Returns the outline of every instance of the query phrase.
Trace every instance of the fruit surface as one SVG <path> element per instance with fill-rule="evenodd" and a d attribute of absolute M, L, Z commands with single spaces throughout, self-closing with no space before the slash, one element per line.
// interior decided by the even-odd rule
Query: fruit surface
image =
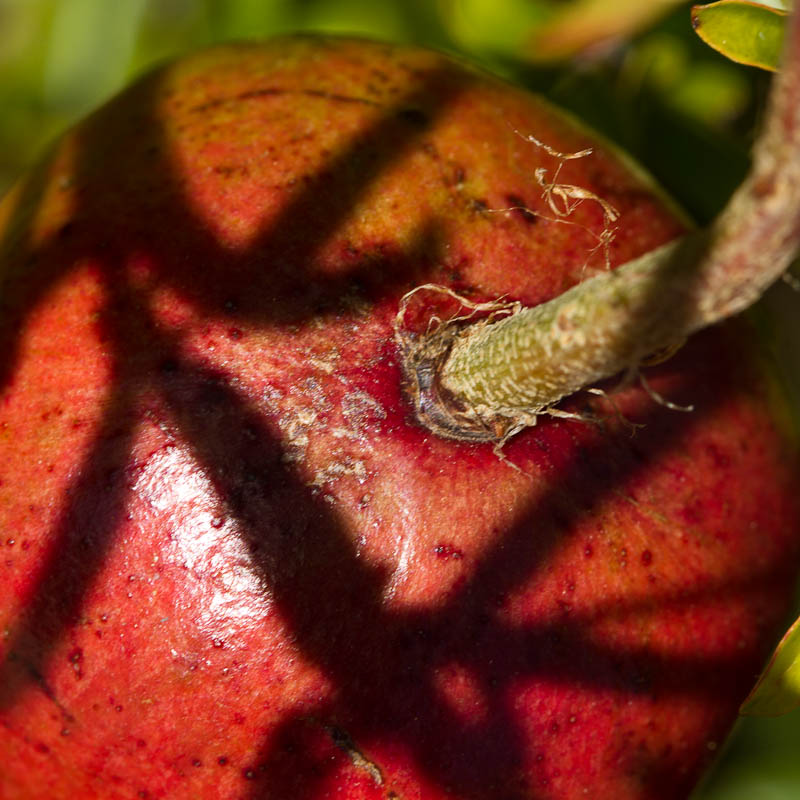
<path fill-rule="evenodd" d="M 693 413 L 670 412 L 635 384 L 613 394 L 620 415 L 601 397 L 578 397 L 564 407 L 601 415 L 600 424 L 546 418 L 503 448 L 438 439 L 415 424 L 403 394 L 393 324 L 403 294 L 423 283 L 443 284 L 476 301 L 506 296 L 530 305 L 548 299 L 603 265 L 604 206 L 589 198 L 565 216 L 547 185 L 579 186 L 616 207 L 621 219 L 607 255 L 614 266 L 676 236 L 682 226 L 638 174 L 607 148 L 564 162 L 517 132 L 569 154 L 593 145 L 587 134 L 537 99 L 430 52 L 350 40 L 290 38 L 262 45 L 231 45 L 191 56 L 140 82 L 70 133 L 0 205 L 0 375 L 0 798 L 181 798 L 467 800 L 679 798 L 687 793 L 721 742 L 758 670 L 792 591 L 800 514 L 794 492 L 795 454 L 775 416 L 775 388 L 753 355 L 752 333 L 740 322 L 701 335 L 648 374 L 654 389 Z M 416 295 L 410 327 L 456 310 L 430 290 Z"/>

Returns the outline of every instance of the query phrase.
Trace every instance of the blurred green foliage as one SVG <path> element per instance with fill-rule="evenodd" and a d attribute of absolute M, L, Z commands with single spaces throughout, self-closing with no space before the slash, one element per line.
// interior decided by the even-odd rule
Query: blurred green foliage
<path fill-rule="evenodd" d="M 629 0 L 271 0 L 0 0 L 0 194 L 60 131 L 155 63 L 178 53 L 216 41 L 267 36 L 298 30 L 345 32 L 431 46 L 457 54 L 551 98 L 636 156 L 699 222 L 705 222 L 718 210 L 747 169 L 747 153 L 769 83 L 766 74 L 733 64 L 703 44 L 691 30 L 689 3 L 672 0 L 650 0 L 654 8 L 632 20 Z M 695 800 L 789 800 L 800 797 L 800 761 L 794 753 L 800 734 L 800 715 L 793 714 L 778 721 L 744 719 L 728 744 L 724 758 Z M 583 43 L 556 63 L 543 61 L 543 34 L 557 30 L 562 39 Z M 575 28 L 586 16 L 571 14 L 580 3 L 591 14 L 595 40 Z"/>
<path fill-rule="evenodd" d="M 787 16 L 786 11 L 746 0 L 719 0 L 708 4 L 695 6 L 692 13 L 692 24 L 701 39 L 733 61 L 773 71 L 779 69 Z"/>

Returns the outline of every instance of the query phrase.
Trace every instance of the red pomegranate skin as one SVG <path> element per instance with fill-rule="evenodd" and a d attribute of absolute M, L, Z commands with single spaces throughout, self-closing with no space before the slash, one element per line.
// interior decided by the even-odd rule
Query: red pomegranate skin
<path fill-rule="evenodd" d="M 360 41 L 301 37 L 220 47 L 187 57 L 138 83 L 77 127 L 7 196 L 0 210 L 2 389 L 0 396 L 0 799 L 231 798 L 257 800 L 524 800 L 679 798 L 687 794 L 720 745 L 777 632 L 797 567 L 796 461 L 773 382 L 754 355 L 750 328 L 730 324 L 696 337 L 675 357 L 647 373 L 654 388 L 675 403 L 694 403 L 693 413 L 670 412 L 635 384 L 613 394 L 622 420 L 604 400 L 580 395 L 564 407 L 602 414 L 600 424 L 546 418 L 508 443 L 501 460 L 490 446 L 439 439 L 416 424 L 404 394 L 392 324 L 404 293 L 423 283 L 443 284 L 476 301 L 505 296 L 531 305 L 555 296 L 602 264 L 603 206 L 585 200 L 565 219 L 556 216 L 535 170 L 552 182 L 559 160 L 518 134 L 533 135 L 561 153 L 595 147 L 591 156 L 564 162 L 557 181 L 595 192 L 622 215 L 608 255 L 614 266 L 678 235 L 683 225 L 631 166 L 539 99 L 432 52 Z M 418 296 L 409 325 L 455 311 L 431 291 Z"/>

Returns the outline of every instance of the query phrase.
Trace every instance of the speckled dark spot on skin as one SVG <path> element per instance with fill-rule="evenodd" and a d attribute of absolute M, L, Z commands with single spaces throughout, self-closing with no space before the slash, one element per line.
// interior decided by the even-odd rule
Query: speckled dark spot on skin
<path fill-rule="evenodd" d="M 486 201 L 482 199 L 474 198 L 471 201 L 472 210 L 478 213 L 482 214 L 487 211 L 489 207 Z"/>
<path fill-rule="evenodd" d="M 521 197 L 515 194 L 508 194 L 505 199 L 509 207 L 514 209 L 511 213 L 513 217 L 528 224 L 534 224 L 539 221 L 535 213 L 528 209 L 527 205 Z"/>
<path fill-rule="evenodd" d="M 213 168 L 213 172 L 225 178 L 238 177 L 245 178 L 249 176 L 249 170 L 247 166 L 241 165 L 218 165 Z"/>
<path fill-rule="evenodd" d="M 444 543 L 434 546 L 434 552 L 439 559 L 453 559 L 458 560 L 463 558 L 463 552 L 452 545 L 453 544 Z"/>
<path fill-rule="evenodd" d="M 466 179 L 465 169 L 460 165 L 455 164 L 452 168 L 452 172 L 449 178 L 448 184 L 457 187 L 462 186 Z"/>
<path fill-rule="evenodd" d="M 83 676 L 82 661 L 83 663 L 83 652 L 82 648 L 76 647 L 67 656 L 76 679 L 81 679 Z"/>
<path fill-rule="evenodd" d="M 247 91 L 231 97 L 214 98 L 203 103 L 192 107 L 188 109 L 188 113 L 202 113 L 226 104 L 255 99 L 286 94 L 286 90 L 268 87 L 260 89 Z"/>
<path fill-rule="evenodd" d="M 338 94 L 339 93 L 332 93 L 320 90 L 303 90 L 301 94 L 311 97 L 316 97 L 334 102 L 347 103 L 353 103 L 365 105 L 373 107 L 380 107 L 380 104 L 368 98 Z"/>
<path fill-rule="evenodd" d="M 438 151 L 433 143 L 434 142 L 426 141 L 421 143 L 420 148 L 429 156 L 435 161 L 440 161 L 440 156 Z"/>

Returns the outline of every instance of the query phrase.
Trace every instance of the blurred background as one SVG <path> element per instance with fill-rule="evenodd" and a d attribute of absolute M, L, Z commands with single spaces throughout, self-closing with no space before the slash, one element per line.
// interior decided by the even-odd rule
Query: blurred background
<path fill-rule="evenodd" d="M 633 154 L 701 224 L 711 219 L 746 172 L 749 150 L 769 84 L 769 73 L 732 63 L 705 45 L 692 31 L 689 3 L 672 0 L 321 0 L 0 0 L 0 195 L 63 129 L 159 61 L 212 42 L 306 30 L 357 34 L 430 46 L 461 56 L 530 89 L 544 93 Z M 800 711 L 772 720 L 743 720 L 725 747 L 720 763 L 692 800 L 795 800 L 800 797 Z M 767 0 L 771 6 L 784 7 L 780 0 Z"/>

